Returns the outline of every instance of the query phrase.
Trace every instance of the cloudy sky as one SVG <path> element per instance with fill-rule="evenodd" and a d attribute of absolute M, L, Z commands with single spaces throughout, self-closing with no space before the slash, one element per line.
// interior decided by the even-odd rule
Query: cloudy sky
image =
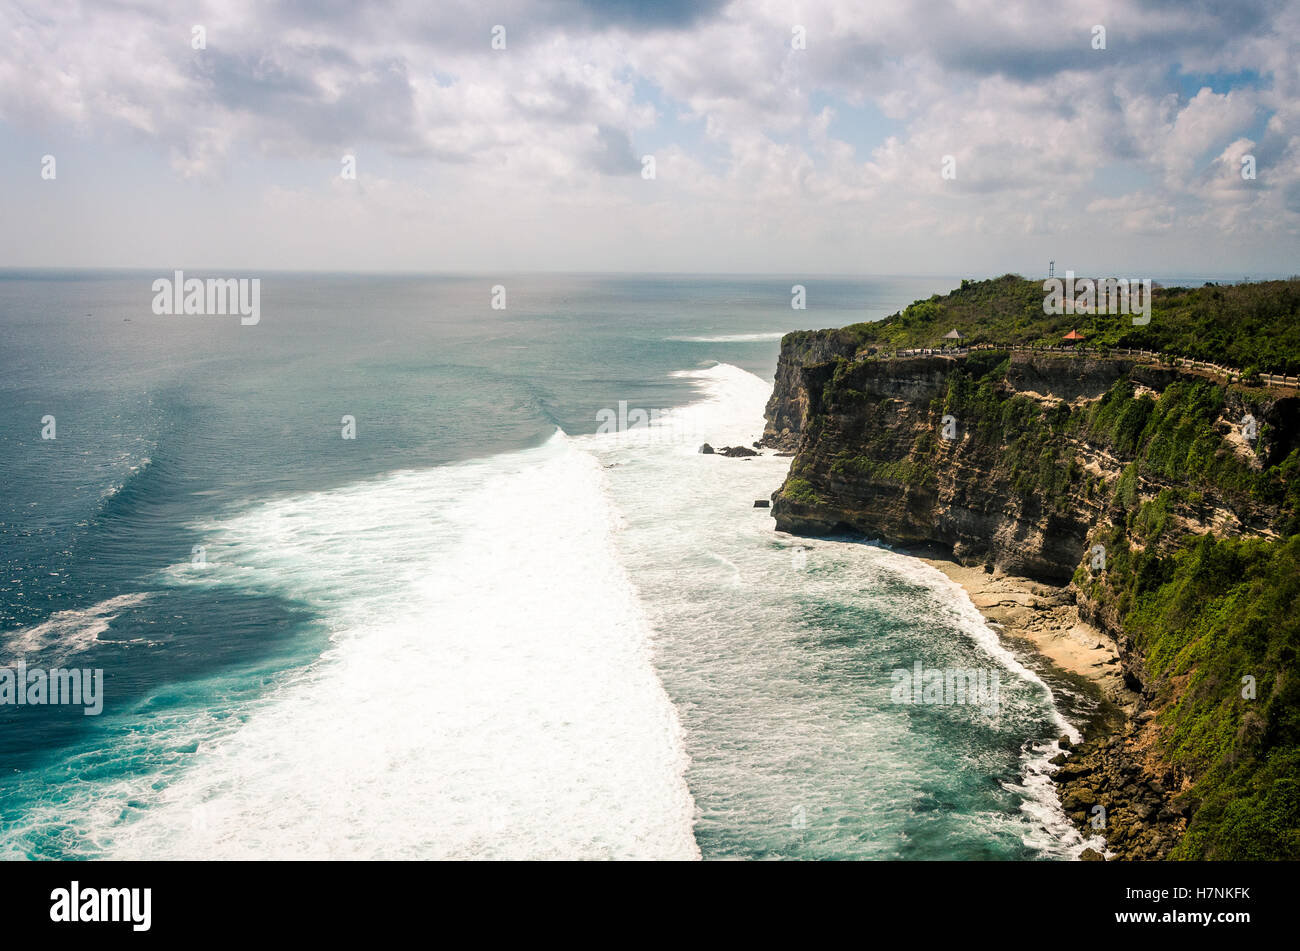
<path fill-rule="evenodd" d="M 1115 0 L 908 2 L 777 0 L 504 0 L 235 2 L 0 0 L 0 266 L 114 266 L 507 272 L 521 270 L 955 274 L 1040 273 L 1052 257 L 1060 268 L 1125 275 L 1259 275 L 1300 273 L 1300 0 Z M 1244 179 L 1242 156 L 1252 156 L 1257 176 Z M 355 179 L 343 175 L 345 156 L 355 156 Z"/>

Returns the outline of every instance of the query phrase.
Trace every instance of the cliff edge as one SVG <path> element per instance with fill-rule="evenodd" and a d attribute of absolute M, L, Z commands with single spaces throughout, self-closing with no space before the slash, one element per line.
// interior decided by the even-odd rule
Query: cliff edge
<path fill-rule="evenodd" d="M 1151 331 L 1099 315 L 1084 323 L 1091 348 L 1067 351 L 1052 338 L 1080 320 L 1070 315 L 1024 343 L 1000 343 L 1024 323 L 1025 299 L 1042 303 L 1037 284 L 1002 278 L 932 299 L 874 325 L 788 335 L 783 342 L 763 443 L 794 452 L 789 475 L 771 499 L 778 529 L 798 534 L 853 533 L 911 549 L 938 553 L 995 575 L 1021 576 L 1057 586 L 1118 648 L 1124 682 L 1135 698 L 1128 718 L 1064 758 L 1056 776 L 1067 811 L 1083 829 L 1095 832 L 1099 804 L 1110 850 L 1125 858 L 1293 858 L 1300 854 L 1300 692 L 1294 672 L 1300 632 L 1293 607 L 1300 598 L 1300 393 L 1293 386 L 1257 386 L 1261 369 L 1280 371 L 1268 322 L 1300 318 L 1300 290 L 1293 281 L 1229 296 L 1225 314 L 1263 302 L 1252 330 L 1264 343 L 1248 369 L 1215 363 L 1216 350 L 1185 358 L 1144 348 L 1180 322 L 1199 321 L 1227 289 L 1209 288 L 1190 304 L 1181 288 L 1157 299 Z M 955 351 L 936 346 L 947 324 L 964 320 L 971 333 Z M 1251 358 L 1240 333 L 1222 350 Z M 963 306 L 973 300 L 992 316 L 971 315 Z"/>

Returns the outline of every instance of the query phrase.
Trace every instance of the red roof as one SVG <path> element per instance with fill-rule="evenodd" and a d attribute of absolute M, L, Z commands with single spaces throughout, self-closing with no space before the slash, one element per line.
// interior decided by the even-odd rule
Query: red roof
<path fill-rule="evenodd" d="M 1077 330 L 1072 330 L 1069 334 L 1065 335 L 1064 340 L 1081 340 L 1085 339 L 1083 335 L 1077 332 Z"/>

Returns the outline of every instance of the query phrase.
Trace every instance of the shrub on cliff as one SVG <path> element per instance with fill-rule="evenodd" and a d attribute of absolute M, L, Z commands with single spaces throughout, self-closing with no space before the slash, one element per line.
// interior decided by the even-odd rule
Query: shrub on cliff
<path fill-rule="evenodd" d="M 966 281 L 955 291 L 913 303 L 900 312 L 879 321 L 852 325 L 844 330 L 859 347 L 871 343 L 890 348 L 934 347 L 951 328 L 962 332 L 968 344 L 1021 345 L 1055 345 L 1072 329 L 1082 331 L 1089 347 L 1146 349 L 1232 367 L 1292 375 L 1300 373 L 1300 281 L 1276 281 L 1197 288 L 1154 288 L 1149 324 L 1134 325 L 1130 316 L 1089 313 L 1043 314 L 1043 283 L 1006 274 L 994 280 Z"/>
<path fill-rule="evenodd" d="M 1106 546 L 1107 565 L 1101 573 L 1081 566 L 1073 580 L 1091 602 L 1114 610 L 1142 656 L 1157 696 L 1160 756 L 1186 788 L 1181 795 L 1194 809 L 1189 829 L 1171 857 L 1189 859 L 1279 859 L 1300 855 L 1300 803 L 1295 780 L 1300 774 L 1300 679 L 1294 672 L 1300 644 L 1300 617 L 1293 608 L 1300 599 L 1300 535 L 1285 539 L 1188 537 L 1168 554 L 1130 547 L 1122 527 L 1100 531 L 1094 540 Z M 1145 528 L 1153 503 L 1147 503 L 1136 522 Z"/>

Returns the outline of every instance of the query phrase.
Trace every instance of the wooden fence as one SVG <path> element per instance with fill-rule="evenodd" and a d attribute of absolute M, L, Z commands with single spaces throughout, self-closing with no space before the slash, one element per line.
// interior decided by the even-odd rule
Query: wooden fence
<path fill-rule="evenodd" d="M 1057 353 L 1103 357 L 1129 356 L 1170 365 L 1198 370 L 1221 377 L 1229 382 L 1238 382 L 1242 376 L 1241 370 L 1212 363 L 1145 350 L 1126 348 L 1101 348 L 1082 346 L 1048 345 L 1039 346 L 1035 345 L 1003 347 L 992 344 L 980 344 L 971 346 L 932 348 L 917 348 L 885 351 L 881 354 L 893 357 L 926 356 L 964 356 L 974 351 L 985 350 L 1004 350 L 1012 352 Z M 1279 386 L 1300 388 L 1300 377 L 1261 373 L 1258 377 L 1265 386 Z M 859 352 L 858 357 L 866 356 L 865 352 Z"/>

